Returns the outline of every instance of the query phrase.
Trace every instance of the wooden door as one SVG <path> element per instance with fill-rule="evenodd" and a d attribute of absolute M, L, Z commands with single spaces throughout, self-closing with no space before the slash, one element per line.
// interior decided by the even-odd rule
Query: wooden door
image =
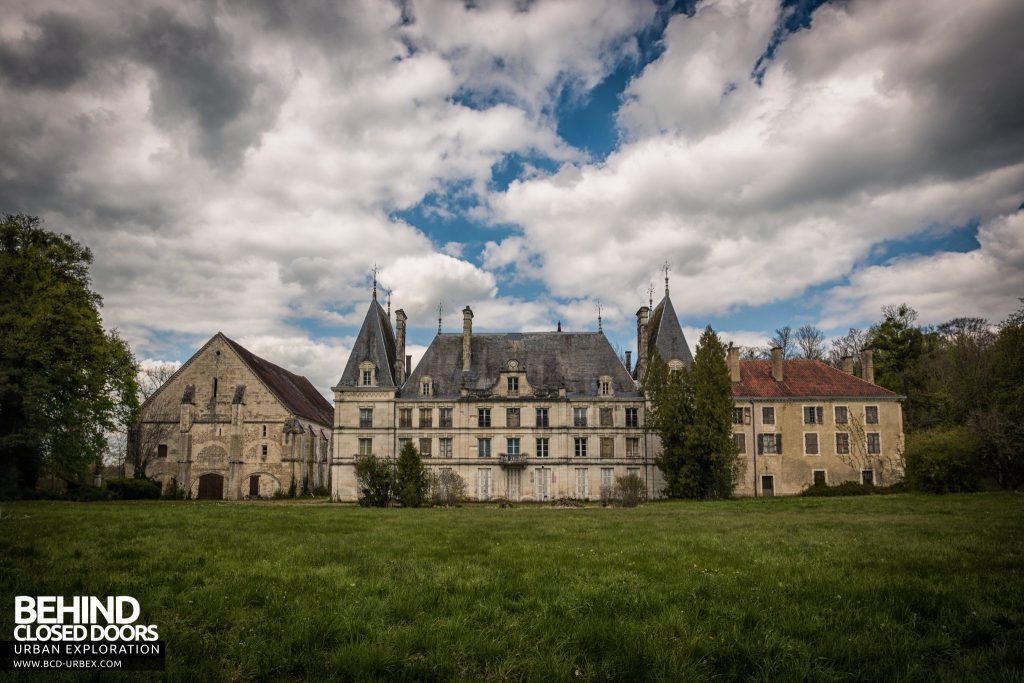
<path fill-rule="evenodd" d="M 771 475 L 763 475 L 761 479 L 762 494 L 767 497 L 774 496 L 774 477 Z"/>
<path fill-rule="evenodd" d="M 219 500 L 223 499 L 223 476 L 215 473 L 203 474 L 199 479 L 199 485 L 197 498 L 202 499 Z"/>
<path fill-rule="evenodd" d="M 259 475 L 251 475 L 249 479 L 249 498 L 255 498 L 259 497 Z"/>

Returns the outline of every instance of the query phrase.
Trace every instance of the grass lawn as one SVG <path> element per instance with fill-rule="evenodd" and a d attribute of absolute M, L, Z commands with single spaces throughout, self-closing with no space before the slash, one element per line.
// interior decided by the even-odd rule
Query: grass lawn
<path fill-rule="evenodd" d="M 29 502 L 0 504 L 0 639 L 12 638 L 14 595 L 132 595 L 143 605 L 143 623 L 155 623 L 168 646 L 167 677 L 173 680 L 405 679 L 410 680 L 664 680 L 753 679 L 872 680 L 1023 680 L 1024 673 L 1024 495 L 993 493 L 939 497 L 904 495 L 822 499 L 755 499 L 709 503 L 659 502 L 636 509 L 553 509 L 547 507 L 367 510 L 324 503 L 224 503 L 198 502 L 90 503 Z"/>

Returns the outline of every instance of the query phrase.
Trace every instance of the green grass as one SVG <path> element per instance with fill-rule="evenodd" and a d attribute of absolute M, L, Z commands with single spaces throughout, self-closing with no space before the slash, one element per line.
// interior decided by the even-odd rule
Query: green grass
<path fill-rule="evenodd" d="M 143 604 L 143 623 L 156 623 L 168 645 L 167 677 L 173 680 L 379 679 L 384 680 L 637 680 L 784 679 L 837 680 L 1023 680 L 1024 663 L 1024 497 L 1010 493 L 933 497 L 904 495 L 830 499 L 758 499 L 708 503 L 655 503 L 633 510 L 470 507 L 447 510 L 366 510 L 323 503 L 16 503 L 0 505 L 0 638 L 11 638 L 14 594 L 133 595 Z"/>

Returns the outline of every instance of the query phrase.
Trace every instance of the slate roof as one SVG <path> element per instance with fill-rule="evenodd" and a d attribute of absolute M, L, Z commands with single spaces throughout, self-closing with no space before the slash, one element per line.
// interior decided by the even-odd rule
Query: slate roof
<path fill-rule="evenodd" d="M 650 358 L 652 350 L 657 349 L 660 356 L 665 362 L 675 359 L 681 360 L 689 367 L 694 360 L 671 301 L 666 291 L 665 297 L 655 308 L 651 315 L 649 322 L 649 339 L 648 354 Z"/>
<path fill-rule="evenodd" d="M 820 361 L 804 359 L 783 360 L 783 382 L 776 382 L 772 377 L 771 360 L 740 360 L 740 382 L 732 383 L 732 395 L 737 398 L 873 398 L 894 400 L 900 398 L 896 393 L 830 366 Z"/>
<path fill-rule="evenodd" d="M 423 376 L 432 377 L 434 397 L 458 398 L 464 385 L 474 397 L 486 396 L 495 390 L 501 372 L 505 371 L 509 360 L 516 359 L 536 397 L 557 397 L 559 389 L 564 387 L 568 395 L 598 395 L 598 377 L 606 375 L 611 377 L 613 391 L 616 395 L 639 396 L 635 384 L 603 333 L 536 332 L 528 333 L 473 334 L 471 340 L 471 369 L 464 373 L 462 369 L 462 333 L 443 333 L 436 336 L 406 383 L 409 398 L 416 395 Z"/>
<path fill-rule="evenodd" d="M 333 424 L 333 407 L 315 388 L 306 377 L 291 372 L 257 356 L 221 333 L 218 333 L 252 371 L 282 403 L 290 411 L 296 415 L 320 424 L 329 426 Z"/>
<path fill-rule="evenodd" d="M 371 302 L 339 382 L 337 386 L 350 387 L 360 386 L 360 379 L 359 365 L 369 359 L 378 369 L 377 388 L 396 388 L 394 373 L 396 354 L 396 343 L 390 319 L 375 297 Z"/>

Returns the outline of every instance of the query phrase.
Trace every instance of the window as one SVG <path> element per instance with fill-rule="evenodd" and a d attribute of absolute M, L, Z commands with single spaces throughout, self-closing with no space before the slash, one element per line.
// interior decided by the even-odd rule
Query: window
<path fill-rule="evenodd" d="M 574 497 L 578 499 L 586 499 L 588 496 L 588 468 L 576 468 L 575 492 Z"/>
<path fill-rule="evenodd" d="M 453 425 L 453 409 L 449 407 L 439 409 L 439 427 L 444 428 L 451 428 Z"/>
<path fill-rule="evenodd" d="M 212 394 L 214 398 L 216 398 L 218 394 L 218 378 L 214 377 L 212 381 Z"/>
<path fill-rule="evenodd" d="M 804 433 L 804 455 L 819 455 L 818 435 L 817 433 Z"/>
<path fill-rule="evenodd" d="M 412 443 L 412 439 L 408 437 L 400 437 L 398 440 L 399 451 L 401 451 L 403 448 Z"/>
<path fill-rule="evenodd" d="M 478 408 L 478 427 L 491 427 L 491 409 L 487 408 Z"/>
<path fill-rule="evenodd" d="M 412 408 L 399 408 L 399 428 L 412 428 Z"/>
<path fill-rule="evenodd" d="M 507 393 L 511 396 L 518 396 L 519 392 L 519 377 L 515 376 L 507 377 Z"/>
<path fill-rule="evenodd" d="M 159 444 L 157 448 L 157 458 L 166 458 L 168 453 L 168 446 L 165 444 Z"/>
<path fill-rule="evenodd" d="M 603 426 L 609 426 L 609 427 L 613 425 L 613 409 L 608 407 L 602 407 L 599 412 L 600 425 Z"/>
<path fill-rule="evenodd" d="M 370 368 L 362 370 L 362 375 L 361 382 L 362 386 L 372 386 L 373 372 Z"/>
<path fill-rule="evenodd" d="M 419 428 L 432 428 L 432 408 L 420 408 L 419 423 Z"/>
<path fill-rule="evenodd" d="M 490 468 L 482 468 L 478 470 L 478 489 L 477 493 L 478 500 L 485 501 L 490 499 L 491 493 L 491 487 Z"/>
<path fill-rule="evenodd" d="M 536 427 L 549 427 L 549 408 L 536 408 Z"/>
<path fill-rule="evenodd" d="M 487 458 L 491 457 L 491 438 L 480 438 L 478 441 L 478 457 L 483 458 Z"/>
<path fill-rule="evenodd" d="M 782 450 L 782 439 L 781 434 L 772 434 L 760 434 L 758 441 L 758 454 L 779 454 Z"/>
<path fill-rule="evenodd" d="M 358 443 L 358 451 L 360 456 L 368 456 L 373 453 L 372 438 L 359 438 Z"/>
<path fill-rule="evenodd" d="M 601 468 L 601 491 L 602 495 L 611 494 L 613 489 L 613 480 L 614 468 Z"/>
<path fill-rule="evenodd" d="M 512 456 L 518 456 L 520 453 L 520 438 L 515 438 L 511 437 L 506 439 L 506 451 L 507 455 Z"/>
<path fill-rule="evenodd" d="M 575 457 L 587 457 L 587 438 L 583 437 L 575 437 L 574 440 L 574 451 Z"/>
<path fill-rule="evenodd" d="M 879 433 L 867 433 L 867 451 L 869 455 L 875 455 L 880 454 L 880 437 Z"/>
<path fill-rule="evenodd" d="M 520 408 L 506 408 L 506 427 L 520 427 Z"/>
<path fill-rule="evenodd" d="M 745 443 L 745 433 L 734 433 L 733 438 L 736 449 L 738 453 L 742 454 L 746 452 Z"/>
<path fill-rule="evenodd" d="M 360 408 L 359 413 L 359 428 L 371 428 L 373 420 L 372 418 L 373 412 L 373 408 Z"/>
<path fill-rule="evenodd" d="M 549 456 L 549 438 L 536 438 L 536 456 L 540 458 L 545 458 Z"/>
<path fill-rule="evenodd" d="M 266 458 L 268 455 L 268 445 L 264 444 L 262 446 L 261 444 L 261 449 L 260 454 L 262 458 Z"/>
<path fill-rule="evenodd" d="M 573 411 L 574 426 L 578 427 L 587 426 L 587 407 L 581 407 L 579 408 L 574 408 Z"/>
<path fill-rule="evenodd" d="M 878 406 L 865 406 L 865 423 L 874 425 L 879 423 L 879 417 Z"/>
<path fill-rule="evenodd" d="M 826 485 L 826 470 L 820 469 L 816 470 L 813 470 L 812 474 L 813 478 L 813 483 L 815 486 L 822 485 L 822 486 Z"/>
<path fill-rule="evenodd" d="M 743 419 L 744 409 L 741 407 L 734 407 L 732 411 L 732 425 L 741 425 L 744 423 Z"/>
<path fill-rule="evenodd" d="M 834 406 L 834 418 L 835 424 L 839 425 L 843 425 L 848 424 L 848 408 L 845 406 Z"/>
<path fill-rule="evenodd" d="M 835 434 L 836 454 L 839 455 L 848 455 L 850 452 L 850 444 L 849 433 L 845 432 L 838 432 Z"/>
<path fill-rule="evenodd" d="M 866 469 L 861 471 L 861 483 L 865 485 L 874 485 L 873 470 L 871 469 Z"/>
<path fill-rule="evenodd" d="M 610 437 L 602 437 L 600 441 L 600 458 L 614 458 L 614 439 Z"/>
<path fill-rule="evenodd" d="M 266 425 L 262 425 L 262 429 L 261 434 L 262 438 L 266 438 L 267 436 L 267 427 Z"/>
<path fill-rule="evenodd" d="M 449 437 L 439 438 L 439 457 L 444 458 L 453 458 L 453 440 Z"/>
<path fill-rule="evenodd" d="M 639 426 L 638 413 L 638 407 L 627 407 L 625 410 L 625 427 L 634 427 L 634 428 Z"/>
<path fill-rule="evenodd" d="M 432 438 L 419 438 L 419 452 L 422 458 L 432 457 Z"/>
<path fill-rule="evenodd" d="M 604 396 L 611 395 L 611 382 L 608 380 L 600 380 L 600 394 Z"/>
<path fill-rule="evenodd" d="M 636 467 L 627 468 L 627 476 L 634 476 L 638 478 L 640 477 L 640 468 Z"/>
<path fill-rule="evenodd" d="M 640 455 L 640 450 L 639 445 L 640 439 L 637 437 L 626 437 L 626 458 L 638 458 Z"/>
<path fill-rule="evenodd" d="M 433 394 L 432 389 L 432 382 L 431 378 L 427 377 L 421 380 L 420 391 L 420 396 L 430 396 Z"/>
<path fill-rule="evenodd" d="M 775 411 L 774 407 L 762 407 L 762 423 L 766 425 L 775 425 Z"/>
<path fill-rule="evenodd" d="M 803 408 L 804 422 L 806 424 L 823 424 L 823 408 L 819 406 L 807 406 Z"/>

